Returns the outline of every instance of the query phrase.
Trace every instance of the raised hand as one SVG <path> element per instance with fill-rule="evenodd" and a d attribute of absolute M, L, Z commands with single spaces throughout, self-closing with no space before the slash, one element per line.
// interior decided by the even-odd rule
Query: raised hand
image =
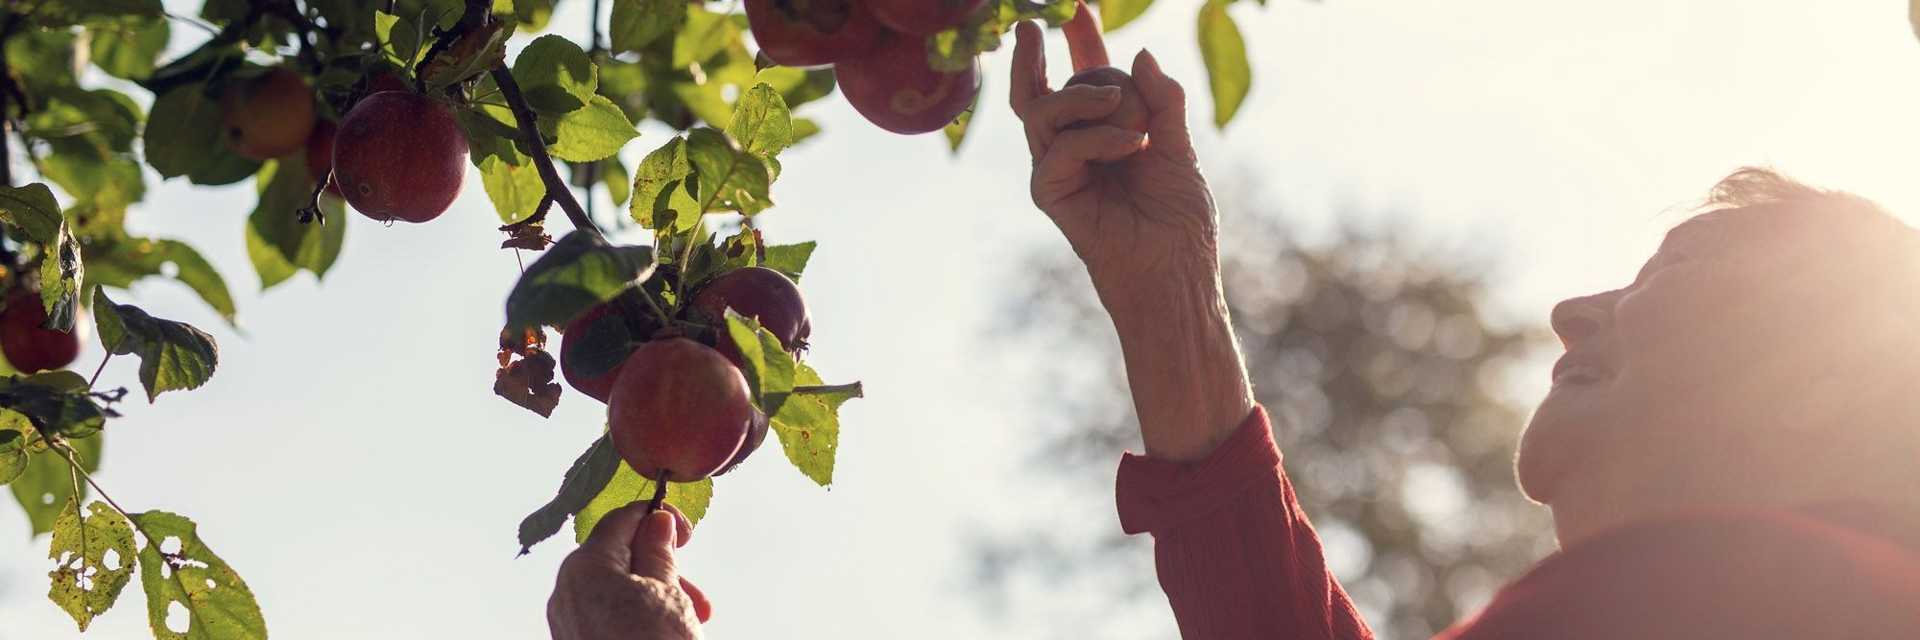
<path fill-rule="evenodd" d="M 645 501 L 626 505 L 605 515 L 585 542 L 563 561 L 547 610 L 550 631 L 555 640 L 622 640 L 640 638 L 651 640 L 692 640 L 700 637 L 700 624 L 711 617 L 711 604 L 699 589 L 676 572 L 672 549 L 684 545 L 692 532 L 688 521 L 669 505 L 649 515 Z"/>

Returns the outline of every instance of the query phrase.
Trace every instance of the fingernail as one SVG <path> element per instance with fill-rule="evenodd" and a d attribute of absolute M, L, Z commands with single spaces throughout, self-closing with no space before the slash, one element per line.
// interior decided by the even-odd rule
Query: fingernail
<path fill-rule="evenodd" d="M 642 535 L 650 542 L 672 548 L 676 541 L 677 533 L 674 518 L 670 512 L 663 509 L 649 514 L 642 525 Z"/>
<path fill-rule="evenodd" d="M 1111 102 L 1119 99 L 1122 94 L 1122 90 L 1116 86 L 1103 86 L 1097 90 L 1103 100 Z"/>

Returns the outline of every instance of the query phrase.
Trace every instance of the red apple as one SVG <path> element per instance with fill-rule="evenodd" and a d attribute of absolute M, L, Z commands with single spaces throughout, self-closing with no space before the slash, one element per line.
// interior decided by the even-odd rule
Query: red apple
<path fill-rule="evenodd" d="M 634 471 L 654 481 L 693 482 L 708 477 L 731 461 L 743 443 L 756 413 L 745 378 L 738 369 L 713 349 L 683 337 L 651 341 L 637 348 L 621 366 L 609 398 L 609 428 L 615 449 Z"/>
<path fill-rule="evenodd" d="M 930 66 L 924 38 L 888 32 L 874 53 L 837 64 L 835 69 L 839 85 L 851 105 L 868 120 L 886 130 L 903 134 L 916 134 L 940 130 L 971 106 L 979 90 L 980 74 L 977 60 L 970 61 L 966 69 L 958 72 L 940 72 Z"/>
<path fill-rule="evenodd" d="M 227 87 L 221 98 L 223 124 L 226 128 L 228 145 L 239 155 L 256 160 L 265 160 L 282 156 L 299 149 L 306 141 L 315 121 L 314 94 L 303 78 L 296 72 L 283 68 L 276 68 L 259 77 Z"/>
<path fill-rule="evenodd" d="M 802 297 L 795 283 L 780 272 L 764 267 L 745 267 L 726 272 L 713 278 L 695 294 L 693 306 L 717 322 L 722 322 L 729 307 L 742 316 L 754 318 L 774 336 L 789 353 L 804 347 L 811 331 L 810 320 Z M 720 324 L 717 328 L 716 348 L 736 365 L 744 367 L 743 358 L 724 326 Z"/>
<path fill-rule="evenodd" d="M 326 191 L 336 196 L 342 195 L 338 183 L 330 181 L 330 173 L 332 164 L 333 148 L 337 127 L 333 122 L 323 119 L 317 121 L 306 143 L 306 155 L 307 168 L 310 178 L 317 183 L 321 181 L 328 181 Z"/>
<path fill-rule="evenodd" d="M 591 308 L 566 325 L 562 334 L 559 358 L 561 371 L 567 382 L 577 390 L 605 403 L 620 369 L 618 365 L 597 376 L 588 376 L 580 371 L 582 359 L 623 358 L 630 352 L 632 343 L 644 340 L 660 327 L 651 316 L 635 319 L 622 312 L 618 302 L 608 302 Z M 590 335 L 596 324 L 605 323 L 598 335 Z"/>
<path fill-rule="evenodd" d="M 759 448 L 766 438 L 770 427 L 770 420 L 765 414 L 756 410 L 745 439 L 739 449 L 730 461 L 713 475 L 718 476 L 728 473 L 740 464 Z"/>
<path fill-rule="evenodd" d="M 1072 128 L 1105 124 L 1143 133 L 1148 132 L 1150 112 L 1128 73 L 1110 65 L 1108 53 L 1095 15 L 1082 0 L 1076 3 L 1076 15 L 1061 27 L 1069 46 L 1069 53 L 1076 72 L 1065 84 L 1066 86 L 1085 85 L 1119 87 L 1121 92 L 1120 103 L 1112 113 L 1100 121 L 1084 121 L 1074 124 Z"/>
<path fill-rule="evenodd" d="M 7 296 L 5 309 L 0 311 L 0 352 L 16 370 L 25 373 L 61 368 L 70 364 L 77 358 L 80 348 L 80 338 L 74 333 L 47 329 L 42 326 L 48 318 L 39 293 L 19 287 Z"/>
<path fill-rule="evenodd" d="M 868 8 L 879 22 L 892 30 L 913 35 L 928 36 L 959 26 L 966 18 L 984 5 L 986 0 L 866 0 Z"/>
<path fill-rule="evenodd" d="M 468 163 L 468 144 L 449 107 L 427 96 L 402 91 L 383 91 L 361 99 L 341 122 L 334 141 L 333 166 L 335 180 L 349 204 L 366 216 L 380 221 L 399 220 L 423 224 L 441 215 L 458 195 Z"/>
<path fill-rule="evenodd" d="M 880 26 L 857 0 L 745 0 L 745 8 L 755 40 L 768 58 L 779 64 L 798 67 L 828 65 L 862 55 L 872 50 L 882 33 Z"/>

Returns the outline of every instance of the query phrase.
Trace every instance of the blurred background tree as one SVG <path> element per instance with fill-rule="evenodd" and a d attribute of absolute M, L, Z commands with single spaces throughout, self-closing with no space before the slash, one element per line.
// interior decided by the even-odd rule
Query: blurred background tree
<path fill-rule="evenodd" d="M 1481 606 L 1496 588 L 1553 548 L 1546 509 L 1527 501 L 1514 484 L 1511 461 L 1526 412 L 1502 395 L 1504 382 L 1529 354 L 1553 342 L 1538 326 L 1502 326 L 1487 319 L 1489 269 L 1457 251 L 1415 245 L 1388 220 L 1347 225 L 1320 241 L 1306 242 L 1290 231 L 1284 211 L 1258 206 L 1223 206 L 1223 274 L 1228 302 L 1259 401 L 1267 407 L 1299 497 L 1324 541 L 1329 563 L 1382 640 L 1422 640 Z M 1023 588 L 1073 592 L 1085 609 L 1043 612 L 1045 634 L 1067 637 L 1157 637 L 1173 627 L 1154 578 L 1149 537 L 1121 535 L 1110 494 L 1119 452 L 1141 449 L 1116 339 L 1078 263 L 1063 249 L 1036 256 L 995 334 L 1010 353 L 1044 354 L 1016 370 L 1032 372 L 1041 407 L 1034 464 L 1058 471 L 1059 486 L 1033 489 L 1034 500 L 1057 502 L 1056 515 L 978 534 L 974 580 L 983 606 L 1002 619 L 1020 619 L 1012 608 Z"/>

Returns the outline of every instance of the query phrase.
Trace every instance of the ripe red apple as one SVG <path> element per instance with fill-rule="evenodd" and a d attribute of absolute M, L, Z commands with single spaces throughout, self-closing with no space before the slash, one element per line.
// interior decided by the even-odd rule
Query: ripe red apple
<path fill-rule="evenodd" d="M 828 65 L 862 55 L 872 50 L 883 30 L 858 0 L 745 0 L 745 7 L 750 27 L 761 50 L 770 59 L 779 64 L 798 67 Z"/>
<path fill-rule="evenodd" d="M 753 421 L 749 426 L 745 439 L 739 449 L 730 461 L 713 475 L 717 476 L 726 474 L 739 465 L 761 446 L 767 437 L 770 426 L 770 419 L 763 413 L 757 410 L 753 414 Z"/>
<path fill-rule="evenodd" d="M 634 471 L 654 481 L 693 482 L 709 476 L 732 460 L 743 444 L 755 413 L 750 392 L 741 371 L 712 349 L 684 337 L 651 341 L 637 348 L 621 366 L 609 398 L 609 427 L 614 448 Z"/>
<path fill-rule="evenodd" d="M 332 166 L 335 180 L 349 204 L 364 215 L 379 221 L 399 220 L 423 224 L 443 214 L 458 193 L 468 164 L 468 144 L 449 107 L 427 96 L 401 91 L 386 91 L 370 95 L 356 104 L 342 121 L 335 136 Z"/>
<path fill-rule="evenodd" d="M 582 359 L 611 357 L 609 353 L 594 353 L 595 350 L 625 349 L 633 342 L 648 339 L 660 326 L 651 316 L 644 316 L 637 319 L 622 311 L 618 302 L 608 302 L 591 308 L 566 325 L 562 334 L 559 358 L 561 371 L 567 382 L 577 390 L 606 403 L 621 367 L 617 366 L 597 376 L 588 376 L 580 372 Z M 596 323 L 611 322 L 620 330 L 588 338 L 588 334 Z"/>
<path fill-rule="evenodd" d="M 401 76 L 390 70 L 377 72 L 368 82 L 365 88 L 368 94 L 376 93 L 384 91 L 408 91 L 412 88 Z"/>
<path fill-rule="evenodd" d="M 941 72 L 930 67 L 924 37 L 888 32 L 873 53 L 839 63 L 835 69 L 839 85 L 850 104 L 869 121 L 886 130 L 903 134 L 916 134 L 940 130 L 969 108 L 979 90 L 980 74 L 977 60 L 971 61 L 965 71 Z"/>
<path fill-rule="evenodd" d="M 730 308 L 740 315 L 757 319 L 790 353 L 804 347 L 811 331 L 810 320 L 802 297 L 795 283 L 780 272 L 764 267 L 745 267 L 726 272 L 713 278 L 695 294 L 692 306 L 716 321 L 723 321 L 726 309 Z M 718 326 L 716 346 L 734 365 L 744 367 L 744 362 L 737 347 L 723 326 Z"/>
<path fill-rule="evenodd" d="M 336 196 L 342 195 L 338 183 L 330 181 L 330 173 L 332 164 L 333 148 L 337 127 L 332 121 L 322 119 L 317 121 L 306 143 L 306 163 L 310 178 L 317 183 L 321 181 L 328 181 L 326 191 Z"/>
<path fill-rule="evenodd" d="M 985 0 L 867 0 L 867 7 L 879 22 L 892 30 L 913 35 L 928 36 L 959 26 L 966 18 L 985 4 Z"/>
<path fill-rule="evenodd" d="M 1113 66 L 1103 66 L 1088 69 L 1074 74 L 1065 84 L 1069 86 L 1081 85 L 1110 86 L 1120 87 L 1120 102 L 1114 111 L 1101 120 L 1076 122 L 1069 128 L 1081 128 L 1098 124 L 1110 125 L 1146 134 L 1150 124 L 1150 112 L 1129 74 Z"/>
<path fill-rule="evenodd" d="M 24 288 L 17 288 L 7 297 L 5 310 L 0 310 L 0 352 L 15 369 L 24 373 L 61 368 L 70 364 L 77 358 L 80 348 L 80 340 L 77 334 L 42 328 L 48 317 L 39 294 Z"/>
<path fill-rule="evenodd" d="M 305 143 L 314 125 L 314 94 L 303 78 L 295 71 L 276 67 L 260 77 L 228 87 L 221 98 L 223 124 L 226 128 L 228 145 L 238 154 L 256 160 L 265 160 L 282 156 L 298 149 Z"/>

